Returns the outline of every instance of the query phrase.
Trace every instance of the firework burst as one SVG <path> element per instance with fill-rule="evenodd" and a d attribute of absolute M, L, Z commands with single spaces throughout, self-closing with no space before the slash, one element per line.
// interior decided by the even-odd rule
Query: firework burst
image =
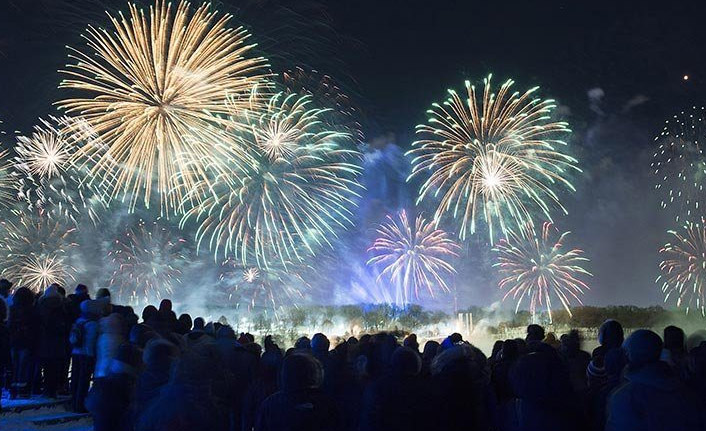
<path fill-rule="evenodd" d="M 41 124 L 36 126 L 31 136 L 21 136 L 17 138 L 16 154 L 16 168 L 20 175 L 16 183 L 18 198 L 26 202 L 31 209 L 40 209 L 46 212 L 49 217 L 63 217 L 77 225 L 80 217 L 85 215 L 96 225 L 100 210 L 106 208 L 103 193 L 92 186 L 87 185 L 83 181 L 86 171 L 80 172 L 69 162 L 76 147 L 72 144 L 78 137 L 68 135 L 69 125 L 74 123 L 68 117 L 58 119 L 51 117 L 51 121 L 41 120 Z"/>
<path fill-rule="evenodd" d="M 706 229 L 703 228 L 703 220 L 701 224 L 686 222 L 682 232 L 668 231 L 674 238 L 672 242 L 667 243 L 659 251 L 664 260 L 660 264 L 661 275 L 655 280 L 662 283 L 662 289 L 665 294 L 665 303 L 669 300 L 670 296 L 676 296 L 676 307 L 685 307 L 687 313 L 691 307 L 699 309 L 702 315 L 706 315 Z"/>
<path fill-rule="evenodd" d="M 567 143 L 559 138 L 571 132 L 567 123 L 554 121 L 549 117 L 556 106 L 554 100 L 543 100 L 535 95 L 537 86 L 522 93 L 512 91 L 513 81 L 509 80 L 502 84 L 498 92 L 492 92 L 490 76 L 485 79 L 482 95 L 478 94 L 475 86 L 466 81 L 467 99 L 450 89 L 450 97 L 442 104 L 433 104 L 427 124 L 417 126 L 417 133 L 422 136 L 408 153 L 414 156 L 411 177 L 429 175 L 421 187 L 418 202 L 440 195 L 441 199 L 434 216 L 436 223 L 447 212 L 461 221 L 459 235 L 464 240 L 467 231 L 475 233 L 480 213 L 488 227 L 491 241 L 493 241 L 495 225 L 499 224 L 502 231 L 506 231 L 510 221 L 518 225 L 531 220 L 533 212 L 538 210 L 549 220 L 552 207 L 557 207 L 566 213 L 554 189 L 560 183 L 572 192 L 574 188 L 567 178 L 569 170 L 578 170 L 577 160 L 561 152 Z"/>
<path fill-rule="evenodd" d="M 59 86 L 78 92 L 79 96 L 57 102 L 68 114 L 77 115 L 91 127 L 99 139 L 90 141 L 79 149 L 74 159 L 79 165 L 90 164 L 92 180 L 104 183 L 114 197 L 120 194 L 129 199 L 132 210 L 141 195 L 147 208 L 155 181 L 163 213 L 176 209 L 184 194 L 199 181 L 210 179 L 205 167 L 218 158 L 237 159 L 243 157 L 220 144 L 226 139 L 225 128 L 233 123 L 225 122 L 224 115 L 228 113 L 225 102 L 229 96 L 236 102 L 266 76 L 262 71 L 266 64 L 265 59 L 248 56 L 254 45 L 245 43 L 250 35 L 242 28 L 232 29 L 227 27 L 231 15 L 217 17 L 206 3 L 191 13 L 190 3 L 183 1 L 174 7 L 170 2 L 158 0 L 147 14 L 132 3 L 129 16 L 111 17 L 113 31 L 89 27 L 85 36 L 89 50 L 83 52 L 72 48 L 70 57 L 77 62 L 61 72 L 69 76 Z"/>
<path fill-rule="evenodd" d="M 368 250 L 376 255 L 367 262 L 381 269 L 378 279 L 388 278 L 402 293 L 403 303 L 409 303 L 412 292 L 418 300 L 420 289 L 426 289 L 433 298 L 436 287 L 445 292 L 450 291 L 444 277 L 456 272 L 450 261 L 457 256 L 460 248 L 444 231 L 436 228 L 434 223 L 426 220 L 419 214 L 411 225 L 405 210 L 394 217 L 387 215 L 387 222 L 378 227 L 379 236 Z"/>
<path fill-rule="evenodd" d="M 706 201 L 704 187 L 706 180 L 706 155 L 704 151 L 706 144 L 706 107 L 692 107 L 692 109 L 681 113 L 666 121 L 663 130 L 655 139 L 659 146 L 653 157 L 651 166 L 659 182 L 654 186 L 661 196 L 661 204 L 663 208 L 673 207 L 677 221 L 690 219 L 692 213 L 701 214 Z"/>
<path fill-rule="evenodd" d="M 544 222 L 540 237 L 536 234 L 533 225 L 525 224 L 517 233 L 508 229 L 507 237 L 499 242 L 494 250 L 498 253 L 498 261 L 495 265 L 503 277 L 499 283 L 499 287 L 507 290 L 503 300 L 511 296 L 517 301 L 516 312 L 526 298 L 529 302 L 531 315 L 536 316 L 538 306 L 545 306 L 551 320 L 551 297 L 556 296 L 571 316 L 570 303 L 572 298 L 582 305 L 580 295 L 590 288 L 581 278 L 592 275 L 581 266 L 589 260 L 583 256 L 583 251 L 579 249 L 566 250 L 564 242 L 569 232 L 558 235 L 559 231 L 550 222 Z"/>
<path fill-rule="evenodd" d="M 246 112 L 245 117 L 248 127 L 243 130 L 239 144 L 254 161 L 250 166 L 229 171 L 211 183 L 204 183 L 194 190 L 205 195 L 196 199 L 202 203 L 185 212 L 182 225 L 192 218 L 200 222 L 196 235 L 199 246 L 205 242 L 218 258 L 220 251 L 226 258 L 234 257 L 246 266 L 269 267 L 275 260 L 279 263 L 301 261 L 305 255 L 314 255 L 317 247 L 325 244 L 330 245 L 338 230 L 352 224 L 350 217 L 359 186 L 360 153 L 344 148 L 349 135 L 327 128 L 319 119 L 326 111 L 311 107 L 310 97 L 279 93 L 270 98 L 264 110 L 253 109 Z"/>
<path fill-rule="evenodd" d="M 0 223 L 0 231 L 2 235 L 2 241 L 0 245 L 0 252 L 2 256 L 2 276 L 35 291 L 40 291 L 53 282 L 63 284 L 74 279 L 75 269 L 70 265 L 71 251 L 77 246 L 73 240 L 75 228 L 66 228 L 61 219 L 52 219 L 47 213 L 42 211 L 24 212 L 12 209 L 10 217 Z"/>
<path fill-rule="evenodd" d="M 180 278 L 182 274 L 181 267 L 188 261 L 185 240 L 172 234 L 172 231 L 156 222 L 148 223 L 140 220 L 136 227 L 128 229 L 118 238 L 113 241 L 113 247 L 108 256 L 113 263 L 115 268 L 110 281 L 110 285 L 117 288 L 120 297 L 131 303 L 148 303 L 165 297 L 174 293 L 175 289 L 181 282 Z"/>
<path fill-rule="evenodd" d="M 294 305 L 305 298 L 303 292 L 311 287 L 300 274 L 301 266 L 293 263 L 286 265 L 273 265 L 265 269 L 259 269 L 255 267 L 246 267 L 236 260 L 228 259 L 222 263 L 220 279 L 223 290 L 227 295 L 229 301 L 235 301 L 237 306 L 246 305 L 249 312 L 259 308 L 264 308 L 276 311 L 285 304 L 289 306 Z M 303 269 L 312 270 L 307 267 Z"/>

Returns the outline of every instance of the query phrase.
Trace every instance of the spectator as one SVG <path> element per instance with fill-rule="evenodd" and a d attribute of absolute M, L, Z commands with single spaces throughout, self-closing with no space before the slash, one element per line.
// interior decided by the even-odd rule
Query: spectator
<path fill-rule="evenodd" d="M 41 363 L 44 379 L 44 385 L 43 396 L 55 399 L 61 379 L 61 374 L 64 370 L 64 363 L 66 359 L 66 342 L 69 332 L 67 314 L 63 298 L 59 292 L 57 285 L 51 284 L 37 302 L 37 310 L 40 330 L 39 334 L 38 357 Z"/>
<path fill-rule="evenodd" d="M 650 330 L 637 330 L 630 335 L 624 345 L 628 361 L 628 365 L 625 375 L 626 382 L 613 393 L 608 402 L 608 415 L 606 431 L 635 430 L 655 431 L 659 430 L 670 431 L 702 430 L 706 425 L 704 418 L 704 411 L 699 405 L 696 399 L 676 377 L 666 363 L 659 360 L 663 344 L 659 336 Z"/>
<path fill-rule="evenodd" d="M 259 412 L 255 428 L 256 431 L 331 431 L 340 429 L 340 417 L 334 402 L 320 390 L 323 379 L 323 370 L 320 363 L 310 355 L 299 353 L 292 353 L 284 359 L 282 369 L 282 389 L 269 397 L 263 402 Z"/>
<path fill-rule="evenodd" d="M 527 326 L 526 332 L 526 336 L 525 340 L 529 343 L 532 342 L 542 342 L 545 338 L 545 331 L 543 327 L 539 325 L 535 324 L 531 324 Z"/>
<path fill-rule="evenodd" d="M 19 397 L 24 398 L 29 397 L 31 390 L 31 383 L 36 342 L 40 331 L 34 307 L 35 295 L 27 287 L 19 287 L 12 296 L 9 323 L 13 381 L 10 394 L 11 398 Z"/>
<path fill-rule="evenodd" d="M 106 302 L 99 300 L 86 300 L 81 303 L 81 315 L 73 325 L 69 336 L 72 347 L 72 369 L 71 384 L 72 406 L 73 411 L 79 413 L 86 412 L 84 403 L 95 367 L 96 349 L 99 329 L 98 322 L 105 310 Z"/>
<path fill-rule="evenodd" d="M 120 314 L 113 313 L 100 319 L 98 328 L 99 328 L 96 351 L 96 362 L 94 375 L 96 379 L 107 376 L 111 362 L 116 356 L 120 347 L 126 340 L 126 330 L 124 320 Z"/>

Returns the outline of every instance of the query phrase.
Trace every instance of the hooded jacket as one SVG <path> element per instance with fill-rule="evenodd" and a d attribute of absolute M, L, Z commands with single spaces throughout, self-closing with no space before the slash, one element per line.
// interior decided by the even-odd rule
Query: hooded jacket
<path fill-rule="evenodd" d="M 96 363 L 94 375 L 97 378 L 106 377 L 109 372 L 109 368 L 113 358 L 116 356 L 120 345 L 126 341 L 123 320 L 120 315 L 114 313 L 99 320 L 98 325 L 98 334 L 96 350 Z"/>
<path fill-rule="evenodd" d="M 667 364 L 657 361 L 635 369 L 628 368 L 624 376 L 627 381 L 613 393 L 608 402 L 608 417 L 605 431 L 674 431 L 703 430 L 706 426 L 703 410 L 693 396 L 672 373 Z"/>

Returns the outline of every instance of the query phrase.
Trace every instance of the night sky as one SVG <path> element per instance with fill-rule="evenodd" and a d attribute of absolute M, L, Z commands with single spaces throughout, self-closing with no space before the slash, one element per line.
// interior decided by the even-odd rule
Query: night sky
<path fill-rule="evenodd" d="M 589 268 L 595 274 L 585 302 L 596 304 L 657 304 L 663 297 L 654 280 L 658 273 L 658 247 L 667 240 L 666 229 L 675 227 L 660 209 L 649 167 L 655 135 L 659 133 L 666 118 L 687 107 L 703 104 L 706 87 L 703 71 L 706 3 L 689 1 L 651 2 L 554 1 L 530 2 L 339 0 L 329 2 L 252 0 L 247 2 L 223 1 L 217 8 L 236 13 L 261 41 L 260 48 L 271 58 L 274 70 L 301 63 L 336 77 L 361 108 L 366 137 L 377 145 L 388 142 L 407 150 L 414 139 L 414 126 L 426 119 L 424 114 L 432 102 L 444 99 L 446 88 L 462 89 L 464 78 L 479 82 L 491 71 L 497 83 L 512 77 L 518 90 L 540 85 L 542 96 L 557 99 L 562 113 L 574 130 L 570 150 L 578 158 L 585 173 L 574 178 L 578 192 L 561 196 L 570 216 L 556 219 L 561 228 L 572 231 L 574 244 L 585 249 L 592 261 Z M 79 37 L 84 22 L 105 23 L 102 9 L 126 9 L 117 1 L 59 0 L 0 0 L 0 118 L 6 131 L 29 132 L 38 117 L 54 113 L 51 103 L 60 97 L 57 69 L 66 63 L 66 45 L 81 45 Z M 501 298 L 490 273 L 476 269 L 489 263 L 484 244 L 475 244 L 462 271 L 470 281 L 460 288 L 465 303 L 487 305 Z"/>

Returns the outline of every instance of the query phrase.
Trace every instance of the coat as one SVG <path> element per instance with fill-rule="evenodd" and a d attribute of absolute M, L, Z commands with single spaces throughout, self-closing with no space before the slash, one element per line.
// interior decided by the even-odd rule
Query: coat
<path fill-rule="evenodd" d="M 37 313 L 40 323 L 40 333 L 38 353 L 39 358 L 44 359 L 58 359 L 66 357 L 66 341 L 69 333 L 67 313 L 63 297 L 51 285 L 37 303 Z"/>
<path fill-rule="evenodd" d="M 101 318 L 98 323 L 98 334 L 96 346 L 96 363 L 94 375 L 96 379 L 107 376 L 112 359 L 116 356 L 120 345 L 126 341 L 125 330 L 122 317 L 115 313 L 108 316 Z"/>
<path fill-rule="evenodd" d="M 704 430 L 706 426 L 703 410 L 696 399 L 676 377 L 671 371 L 666 363 L 659 361 L 636 369 L 627 369 L 624 376 L 626 383 L 617 388 L 608 401 L 608 416 L 605 431 L 673 431 Z"/>

